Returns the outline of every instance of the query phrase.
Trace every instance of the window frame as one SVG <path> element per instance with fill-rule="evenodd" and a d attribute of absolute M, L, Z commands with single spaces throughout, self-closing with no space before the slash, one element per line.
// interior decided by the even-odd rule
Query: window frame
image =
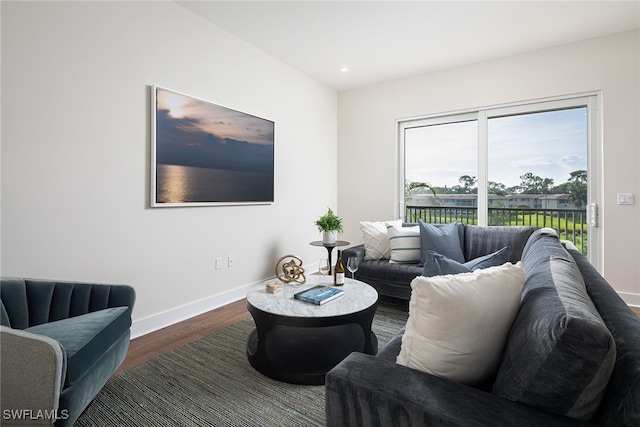
<path fill-rule="evenodd" d="M 587 107 L 587 190 L 588 194 L 587 207 L 587 214 L 590 219 L 588 228 L 589 244 L 588 259 L 599 271 L 603 263 L 602 247 L 603 233 L 602 221 L 597 216 L 601 215 L 602 197 L 602 162 L 603 148 L 601 130 L 602 115 L 600 91 L 584 93 L 484 107 L 480 108 L 428 115 L 396 120 L 397 140 L 397 187 L 396 202 L 398 218 L 404 219 L 405 211 L 404 189 L 405 183 L 405 130 L 416 127 L 453 123 L 472 120 L 476 120 L 478 129 L 477 208 L 478 225 L 488 225 L 488 119 L 513 115 L 533 113 L 578 107 Z"/>

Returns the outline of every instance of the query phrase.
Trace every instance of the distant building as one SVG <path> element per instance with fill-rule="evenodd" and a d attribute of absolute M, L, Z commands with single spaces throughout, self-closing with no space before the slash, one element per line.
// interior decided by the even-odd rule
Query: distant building
<path fill-rule="evenodd" d="M 489 194 L 488 199 L 489 205 L 495 207 L 516 208 L 520 207 L 534 209 L 576 209 L 576 206 L 571 202 L 569 194 L 515 194 L 504 196 Z M 434 206 L 464 208 L 477 208 L 477 194 L 441 194 L 434 196 L 431 194 L 413 194 L 411 200 L 407 200 L 407 205 L 414 206 Z M 580 208 L 584 209 L 586 207 L 582 206 Z"/>

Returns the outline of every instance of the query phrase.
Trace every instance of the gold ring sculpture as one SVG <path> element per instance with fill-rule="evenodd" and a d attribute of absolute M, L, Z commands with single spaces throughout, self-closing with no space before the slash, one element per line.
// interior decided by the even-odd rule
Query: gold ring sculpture
<path fill-rule="evenodd" d="M 306 283 L 306 279 L 302 265 L 302 260 L 298 257 L 294 255 L 285 255 L 277 261 L 275 268 L 276 277 L 281 281 L 285 283 L 293 282 L 302 284 Z"/>

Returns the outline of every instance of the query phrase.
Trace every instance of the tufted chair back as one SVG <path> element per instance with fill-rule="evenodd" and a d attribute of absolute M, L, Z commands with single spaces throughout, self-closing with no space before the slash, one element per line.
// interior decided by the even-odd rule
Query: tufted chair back
<path fill-rule="evenodd" d="M 24 329 L 41 324 L 64 319 L 112 307 L 129 306 L 129 317 L 135 300 L 135 293 L 132 287 L 124 285 L 115 286 L 99 284 L 62 282 L 55 281 L 2 277 L 0 284 L 0 324 L 16 329 Z"/>

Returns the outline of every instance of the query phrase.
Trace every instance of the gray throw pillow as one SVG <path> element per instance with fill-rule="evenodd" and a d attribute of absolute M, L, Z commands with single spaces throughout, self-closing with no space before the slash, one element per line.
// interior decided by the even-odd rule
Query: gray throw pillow
<path fill-rule="evenodd" d="M 429 277 L 470 272 L 473 270 L 460 263 L 434 251 L 427 251 L 427 255 L 424 264 L 422 276 Z"/>
<path fill-rule="evenodd" d="M 460 263 L 464 263 L 465 261 L 461 247 L 459 230 L 456 222 L 444 225 L 439 227 L 431 224 L 428 224 L 419 219 L 420 234 L 421 252 L 420 265 L 424 265 L 426 260 L 428 251 L 433 251 L 443 255 Z"/>
<path fill-rule="evenodd" d="M 464 265 L 472 270 L 488 268 L 494 266 L 498 266 L 510 261 L 511 254 L 511 250 L 510 246 L 505 246 L 497 251 L 490 254 L 479 257 L 472 260 L 464 263 Z"/>
<path fill-rule="evenodd" d="M 423 269 L 423 276 L 428 277 L 441 275 L 465 273 L 494 266 L 500 266 L 509 261 L 510 255 L 510 247 L 507 246 L 493 253 L 479 257 L 473 260 L 464 263 L 460 263 L 443 255 L 433 251 L 427 251 L 427 255 L 425 261 Z"/>

